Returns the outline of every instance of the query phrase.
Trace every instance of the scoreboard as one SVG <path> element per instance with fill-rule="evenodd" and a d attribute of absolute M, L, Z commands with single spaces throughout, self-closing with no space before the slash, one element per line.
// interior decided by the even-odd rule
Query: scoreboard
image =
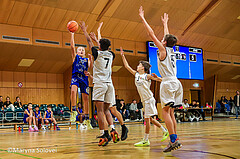
<path fill-rule="evenodd" d="M 173 47 L 176 58 L 177 72 L 177 78 L 182 79 L 189 79 L 200 80 L 204 80 L 203 63 L 203 52 L 201 48 L 190 47 L 186 46 L 177 45 Z M 157 55 L 158 49 L 154 43 L 155 42 L 149 41 L 147 43 L 148 60 L 152 66 L 150 70 L 151 73 L 155 73 L 159 76 L 161 77 L 161 76 L 158 70 L 157 59 Z"/>

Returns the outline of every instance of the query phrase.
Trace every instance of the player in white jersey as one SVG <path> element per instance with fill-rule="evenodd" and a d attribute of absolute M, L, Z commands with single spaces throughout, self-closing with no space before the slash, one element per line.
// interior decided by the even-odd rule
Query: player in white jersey
<path fill-rule="evenodd" d="M 111 138 L 108 132 L 108 124 L 107 119 L 111 124 L 111 128 L 113 125 L 113 120 L 109 111 L 109 106 L 111 105 L 115 105 L 115 91 L 113 86 L 111 77 L 112 71 L 112 69 L 111 71 L 113 59 L 115 58 L 115 54 L 113 52 L 109 51 L 109 47 L 111 44 L 110 40 L 106 39 L 100 39 L 100 41 L 98 41 L 99 45 L 99 50 L 98 50 L 94 47 L 91 39 L 87 32 L 87 26 L 86 28 L 84 21 L 79 24 L 83 31 L 85 36 L 92 51 L 92 54 L 94 58 L 93 71 L 93 99 L 95 102 L 97 109 L 98 121 L 100 132 L 100 137 L 99 135 L 100 140 L 98 144 L 100 146 L 106 146 L 111 139 Z M 113 134 L 114 139 L 114 142 L 119 141 L 118 135 L 114 128 L 112 129 L 111 134 Z"/>
<path fill-rule="evenodd" d="M 168 21 L 168 16 L 165 12 L 164 17 L 162 17 L 162 21 L 164 26 L 164 37 L 162 41 L 158 40 L 152 29 L 147 22 L 144 17 L 144 12 L 142 6 L 141 6 L 139 10 L 139 16 L 140 16 L 146 30 L 148 34 L 154 42 L 156 46 L 157 46 L 159 50 L 158 57 L 158 67 L 162 77 L 162 81 L 160 87 L 160 94 L 161 104 L 163 108 L 163 117 L 170 135 L 170 140 L 169 144 L 164 150 L 164 152 L 169 152 L 173 150 L 175 150 L 181 147 L 182 146 L 178 140 L 178 138 L 176 132 L 176 122 L 174 114 L 174 107 L 181 106 L 182 102 L 183 95 L 183 91 L 182 86 L 179 80 L 177 79 L 176 74 L 176 58 L 172 47 L 176 44 L 177 40 L 177 38 L 173 35 L 169 34 L 167 23 Z"/>
<path fill-rule="evenodd" d="M 151 80 L 155 80 L 159 81 L 163 80 L 160 78 L 156 78 L 149 74 L 149 70 L 151 66 L 147 61 L 140 61 L 138 66 L 137 67 L 137 71 L 133 70 L 129 65 L 124 55 L 122 48 L 120 48 L 123 61 L 125 67 L 129 72 L 135 76 L 135 84 L 137 88 L 139 94 L 144 107 L 144 117 L 146 122 L 145 133 L 144 138 L 139 142 L 134 145 L 138 147 L 142 147 L 149 146 L 150 144 L 149 138 L 150 126 L 150 121 L 155 125 L 160 128 L 161 128 L 163 132 L 163 136 L 161 140 L 161 142 L 167 139 L 168 135 L 169 135 L 167 130 L 156 120 L 151 117 L 158 114 L 156 107 L 156 102 L 150 89 L 151 81 Z"/>
<path fill-rule="evenodd" d="M 120 124 L 122 129 L 121 140 L 123 141 L 127 139 L 128 129 L 125 125 L 124 120 L 123 122 L 123 118 L 120 112 L 116 109 L 116 105 L 110 105 L 109 110 L 110 108 L 111 113 L 116 117 L 117 117 L 118 120 Z M 99 42 L 100 40 L 101 38 L 102 40 L 101 32 L 101 28 L 103 24 L 103 23 L 102 21 L 99 25 L 98 30 L 97 28 L 98 38 L 96 38 L 96 36 L 94 32 L 92 32 L 91 31 L 90 36 L 96 43 L 97 41 L 99 48 L 100 46 Z M 108 124 L 114 129 L 115 129 L 113 124 L 114 123 L 110 123 L 111 121 L 111 120 L 109 121 L 108 119 Z M 115 138 L 113 132 L 111 132 L 111 136 L 112 136 L 114 142 Z"/>

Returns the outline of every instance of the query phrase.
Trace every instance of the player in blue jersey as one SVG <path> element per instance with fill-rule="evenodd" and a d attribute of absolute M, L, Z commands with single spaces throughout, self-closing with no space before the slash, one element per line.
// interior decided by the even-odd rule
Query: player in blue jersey
<path fill-rule="evenodd" d="M 88 107 L 89 105 L 89 88 L 88 77 L 83 73 L 86 71 L 88 71 L 88 68 L 92 68 L 92 57 L 89 53 L 89 58 L 85 58 L 85 48 L 83 47 L 78 47 L 76 52 L 76 49 L 75 51 L 74 33 L 71 33 L 71 48 L 73 64 L 72 65 L 72 70 L 71 89 L 71 99 L 72 111 L 76 111 L 76 107 L 77 101 L 76 102 L 77 91 L 79 87 L 82 95 L 84 110 L 84 112 L 86 120 L 85 122 L 88 128 L 91 129 L 92 129 L 89 118 L 89 111 Z"/>
<path fill-rule="evenodd" d="M 36 124 L 38 127 L 39 129 L 40 127 L 39 123 L 40 124 L 43 124 L 44 122 L 43 121 L 43 117 L 42 119 L 41 113 L 39 109 L 39 106 L 37 105 L 34 112 L 34 116 L 35 118 Z"/>
<path fill-rule="evenodd" d="M 53 113 L 51 109 L 51 105 L 48 105 L 47 108 L 46 112 L 45 110 L 44 118 L 44 122 L 47 124 L 51 123 L 50 124 L 53 122 L 56 126 L 57 130 L 60 130 L 60 128 L 59 128 L 55 119 L 53 116 Z"/>
<path fill-rule="evenodd" d="M 24 123 L 28 123 L 29 124 L 29 128 L 28 131 L 31 132 L 38 131 L 38 129 L 36 125 L 34 115 L 33 117 L 32 103 L 28 103 L 28 107 L 24 112 L 24 117 L 23 119 Z M 34 125 L 34 130 L 32 127 L 32 122 Z"/>

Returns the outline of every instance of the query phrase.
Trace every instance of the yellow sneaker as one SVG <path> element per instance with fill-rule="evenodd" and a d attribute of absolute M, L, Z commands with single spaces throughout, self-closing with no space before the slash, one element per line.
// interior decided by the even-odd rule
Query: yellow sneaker
<path fill-rule="evenodd" d="M 90 120 L 84 120 L 86 125 L 87 125 L 88 130 L 89 129 L 93 129 L 92 125 L 91 124 Z"/>

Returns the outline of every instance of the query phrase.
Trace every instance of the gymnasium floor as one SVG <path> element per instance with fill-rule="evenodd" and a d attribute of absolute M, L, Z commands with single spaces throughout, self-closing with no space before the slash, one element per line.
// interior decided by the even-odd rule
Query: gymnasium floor
<path fill-rule="evenodd" d="M 99 133 L 98 129 L 81 131 L 74 128 L 70 130 L 67 128 L 62 128 L 61 131 L 53 131 L 33 133 L 29 133 L 25 130 L 24 133 L 16 133 L 12 130 L 5 130 L 1 129 L 0 134 L 0 159 L 25 158 L 31 159 L 32 158 L 38 159 L 45 158 L 61 158 L 65 159 L 78 158 L 82 159 L 95 158 L 93 159 L 102 158 L 143 159 L 154 158 L 169 158 L 173 159 L 177 158 L 186 159 L 215 159 L 240 158 L 240 120 L 234 120 L 230 119 L 224 120 L 217 119 L 213 121 L 186 123 L 178 123 L 178 131 L 183 147 L 180 149 L 169 154 L 165 154 L 162 152 L 163 148 L 167 145 L 167 141 L 160 143 L 159 138 L 161 134 L 161 130 L 154 126 L 151 126 L 151 146 L 144 148 L 137 148 L 132 145 L 141 139 L 144 133 L 144 126 L 140 124 L 127 125 L 130 131 L 129 137 L 126 141 L 115 144 L 111 142 L 107 147 L 98 147 L 95 137 Z M 28 153 L 19 152 L 13 153 L 7 152 L 7 150 L 12 151 L 11 148 L 34 149 L 35 153 L 33 151 Z M 119 130 L 120 126 L 117 126 L 117 130 Z M 50 150 L 56 153 L 48 152 Z"/>

